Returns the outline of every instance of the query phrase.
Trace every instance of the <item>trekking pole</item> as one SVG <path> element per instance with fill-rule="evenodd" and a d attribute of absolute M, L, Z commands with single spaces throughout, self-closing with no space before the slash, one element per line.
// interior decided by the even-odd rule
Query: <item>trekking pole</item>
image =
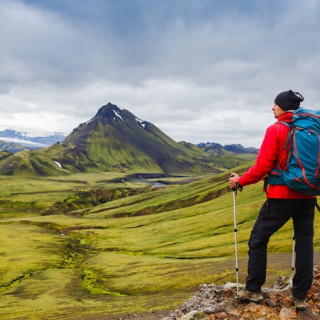
<path fill-rule="evenodd" d="M 237 189 L 232 189 L 233 191 L 233 203 L 234 221 L 234 230 L 235 248 L 235 257 L 236 275 L 236 286 L 237 284 L 236 290 L 237 298 L 239 295 L 239 274 L 238 261 L 238 257 L 237 238 L 237 227 L 236 208 L 236 197 Z"/>
<path fill-rule="evenodd" d="M 237 236 L 237 224 L 236 205 L 236 201 L 237 189 L 239 188 L 234 188 L 232 189 L 233 193 L 233 204 L 234 222 L 234 230 L 235 248 L 235 258 L 236 272 L 236 276 L 237 292 L 236 290 L 237 298 L 239 295 L 239 274 L 238 259 L 238 255 Z M 242 191 L 242 187 L 240 187 L 239 190 Z M 231 177 L 235 176 L 232 173 Z"/>
<path fill-rule="evenodd" d="M 295 268 L 295 235 L 293 230 L 293 237 L 292 252 L 292 272 L 294 272 Z"/>

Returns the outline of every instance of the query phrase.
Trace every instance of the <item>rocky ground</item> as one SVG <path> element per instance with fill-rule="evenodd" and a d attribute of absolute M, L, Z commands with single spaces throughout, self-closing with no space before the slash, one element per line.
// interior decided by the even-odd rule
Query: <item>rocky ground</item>
<path fill-rule="evenodd" d="M 249 320 L 253 319 L 260 320 L 290 320 L 299 319 L 303 320 L 320 319 L 320 267 L 315 267 L 314 279 L 312 287 L 309 292 L 307 298 L 307 308 L 303 311 L 296 311 L 292 301 L 291 290 L 291 278 L 279 277 L 278 281 L 269 288 L 263 288 L 264 301 L 260 304 L 250 303 L 240 303 L 237 298 L 237 292 L 236 285 L 230 283 L 223 285 L 206 284 L 200 285 L 196 294 L 187 301 L 180 307 L 166 316 L 161 318 L 161 320 L 231 320 L 235 319 L 240 320 Z"/>

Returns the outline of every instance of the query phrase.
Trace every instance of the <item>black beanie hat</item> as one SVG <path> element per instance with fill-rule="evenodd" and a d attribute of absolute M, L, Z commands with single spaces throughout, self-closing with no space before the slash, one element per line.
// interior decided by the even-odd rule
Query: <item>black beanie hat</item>
<path fill-rule="evenodd" d="M 291 110 L 295 110 L 299 108 L 300 104 L 304 99 L 304 97 L 298 92 L 294 92 L 291 90 L 287 91 L 286 91 L 279 93 L 275 99 L 275 103 L 283 110 L 286 111 Z"/>

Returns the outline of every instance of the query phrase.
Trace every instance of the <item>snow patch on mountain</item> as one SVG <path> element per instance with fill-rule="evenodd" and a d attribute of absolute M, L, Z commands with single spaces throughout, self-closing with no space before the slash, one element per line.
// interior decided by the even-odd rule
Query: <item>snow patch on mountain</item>
<path fill-rule="evenodd" d="M 60 168 L 62 168 L 62 166 L 60 162 L 54 160 L 54 163 Z"/>
<path fill-rule="evenodd" d="M 135 120 L 139 123 L 140 127 L 141 125 L 144 129 L 146 125 L 145 121 L 142 120 L 136 117 Z"/>
<path fill-rule="evenodd" d="M 124 121 L 120 114 L 115 110 L 113 109 L 115 115 L 122 121 Z"/>

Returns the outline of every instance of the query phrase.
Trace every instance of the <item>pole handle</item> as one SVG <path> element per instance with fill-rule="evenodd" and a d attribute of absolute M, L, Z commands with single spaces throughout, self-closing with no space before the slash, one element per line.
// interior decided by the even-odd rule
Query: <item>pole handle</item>
<path fill-rule="evenodd" d="M 235 196 L 237 194 L 237 190 L 241 191 L 240 192 L 244 189 L 243 188 L 239 183 L 240 182 L 236 182 L 236 188 L 232 188 L 231 190 L 235 193 Z M 234 174 L 231 174 L 231 177 L 234 177 Z"/>

